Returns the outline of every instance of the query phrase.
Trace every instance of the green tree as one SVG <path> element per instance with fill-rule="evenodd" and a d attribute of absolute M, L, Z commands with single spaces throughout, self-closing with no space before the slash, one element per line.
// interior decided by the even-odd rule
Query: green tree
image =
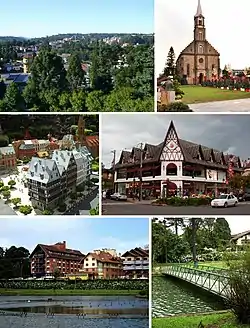
<path fill-rule="evenodd" d="M 17 84 L 13 82 L 13 83 L 10 84 L 7 89 L 5 95 L 3 99 L 4 102 L 6 107 L 6 111 L 22 111 L 24 108 L 24 101 Z"/>
<path fill-rule="evenodd" d="M 104 109 L 105 95 L 103 91 L 99 90 L 95 90 L 89 93 L 86 99 L 86 106 L 88 111 L 95 112 L 102 112 Z"/>
<path fill-rule="evenodd" d="M 226 219 L 224 218 L 217 218 L 214 225 L 214 230 L 213 230 L 215 237 L 217 241 L 217 247 L 221 246 L 225 246 L 224 247 L 228 245 L 231 239 L 231 230 L 229 225 Z"/>
<path fill-rule="evenodd" d="M 55 280 L 56 280 L 61 276 L 61 272 L 59 268 L 58 267 L 54 267 L 53 272 L 54 273 L 52 273 Z"/>
<path fill-rule="evenodd" d="M 9 179 L 8 184 L 10 187 L 11 188 L 16 185 L 16 181 L 12 180 L 10 180 Z"/>
<path fill-rule="evenodd" d="M 169 50 L 167 58 L 166 65 L 163 72 L 164 76 L 174 76 L 175 74 L 175 53 L 173 47 L 171 46 Z"/>
<path fill-rule="evenodd" d="M 25 215 L 27 215 L 31 213 L 32 211 L 32 207 L 29 205 L 22 205 L 20 206 L 19 207 L 19 212 Z"/>
<path fill-rule="evenodd" d="M 3 190 L 2 194 L 5 199 L 6 197 L 7 202 L 8 201 L 11 195 L 11 192 L 8 190 L 4 191 Z"/>
<path fill-rule="evenodd" d="M 67 73 L 67 77 L 69 84 L 71 90 L 77 90 L 85 86 L 85 73 L 82 68 L 82 64 L 81 59 L 78 53 L 75 53 L 71 55 L 69 61 L 69 65 Z"/>
<path fill-rule="evenodd" d="M 17 207 L 20 202 L 21 204 L 21 198 L 17 198 L 19 197 L 11 199 L 12 204 L 16 207 L 15 208 Z"/>
<path fill-rule="evenodd" d="M 6 90 L 6 86 L 3 80 L 1 80 L 0 83 L 0 99 L 1 101 L 4 97 Z"/>
<path fill-rule="evenodd" d="M 85 91 L 81 90 L 75 91 L 77 90 L 73 91 L 72 96 L 70 98 L 71 107 L 72 109 L 70 110 L 77 112 L 85 111 L 86 105 L 86 95 Z"/>
<path fill-rule="evenodd" d="M 7 135 L 0 135 L 0 147 L 4 147 L 9 145 L 9 139 Z"/>

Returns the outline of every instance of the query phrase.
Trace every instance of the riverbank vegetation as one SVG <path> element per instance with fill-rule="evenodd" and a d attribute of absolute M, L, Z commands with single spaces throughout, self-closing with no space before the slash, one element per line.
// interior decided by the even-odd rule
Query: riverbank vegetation
<path fill-rule="evenodd" d="M 141 292 L 143 291 L 137 290 L 115 290 L 99 289 L 95 290 L 95 289 L 90 290 L 74 289 L 66 290 L 62 289 L 6 289 L 0 288 L 0 295 L 3 296 L 58 296 L 75 296 L 79 295 L 84 296 L 137 296 L 142 297 Z"/>
<path fill-rule="evenodd" d="M 239 324 L 232 313 L 226 312 L 228 313 L 212 314 L 207 314 L 187 316 L 179 316 L 168 318 L 156 318 L 152 320 L 152 328 L 181 328 L 179 327 L 188 328 L 243 328 L 250 327 L 247 325 Z"/>

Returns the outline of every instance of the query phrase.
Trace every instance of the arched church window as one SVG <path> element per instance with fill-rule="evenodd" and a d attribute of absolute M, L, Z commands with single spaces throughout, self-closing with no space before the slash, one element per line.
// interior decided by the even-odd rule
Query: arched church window
<path fill-rule="evenodd" d="M 189 78 L 190 74 L 190 64 L 187 64 L 187 75 Z"/>
<path fill-rule="evenodd" d="M 201 32 L 199 32 L 199 40 L 202 41 L 203 39 L 203 33 Z"/>
<path fill-rule="evenodd" d="M 198 50 L 199 53 L 202 54 L 204 53 L 204 49 L 202 45 L 199 45 Z"/>
<path fill-rule="evenodd" d="M 201 25 L 202 25 L 202 19 L 199 19 L 198 24 Z"/>

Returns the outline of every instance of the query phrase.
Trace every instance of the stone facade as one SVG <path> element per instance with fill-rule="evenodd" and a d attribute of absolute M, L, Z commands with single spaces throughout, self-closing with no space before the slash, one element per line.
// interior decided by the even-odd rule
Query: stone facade
<path fill-rule="evenodd" d="M 176 65 L 177 71 L 180 76 L 190 84 L 201 84 L 203 81 L 208 80 L 217 79 L 220 74 L 220 54 L 206 39 L 205 17 L 203 16 L 201 7 L 200 0 L 199 0 L 196 14 L 194 18 L 194 39 L 180 54 L 177 60 Z"/>

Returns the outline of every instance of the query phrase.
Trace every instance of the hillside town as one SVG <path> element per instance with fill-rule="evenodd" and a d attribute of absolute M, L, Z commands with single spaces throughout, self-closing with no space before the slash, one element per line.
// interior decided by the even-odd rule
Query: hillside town
<path fill-rule="evenodd" d="M 92 35 L 68 34 L 36 39 L 24 40 L 0 38 L 0 111 L 29 111 L 33 110 L 40 111 L 90 111 L 94 112 L 107 111 L 153 111 L 154 78 L 153 49 L 153 35 L 142 34 L 124 35 L 114 34 L 108 35 L 96 34 Z M 45 83 L 40 83 L 44 76 L 47 76 Z M 10 103 L 7 99 L 11 96 L 14 101 Z M 55 80 L 55 72 L 59 73 Z M 38 86 L 35 92 L 34 85 Z"/>
<path fill-rule="evenodd" d="M 99 135 L 86 135 L 85 116 L 79 116 L 76 128 L 77 134 L 68 133 L 59 138 L 54 137 L 52 131 L 48 135 L 44 135 L 44 139 L 38 139 L 26 129 L 24 136 L 4 146 L 0 147 L 0 178 L 1 208 L 0 213 L 5 215 L 64 214 L 79 214 L 88 215 L 90 211 L 98 213 L 99 173 Z M 9 141 L 7 130 L 5 135 L 1 127 L 0 139 L 1 143 Z"/>

